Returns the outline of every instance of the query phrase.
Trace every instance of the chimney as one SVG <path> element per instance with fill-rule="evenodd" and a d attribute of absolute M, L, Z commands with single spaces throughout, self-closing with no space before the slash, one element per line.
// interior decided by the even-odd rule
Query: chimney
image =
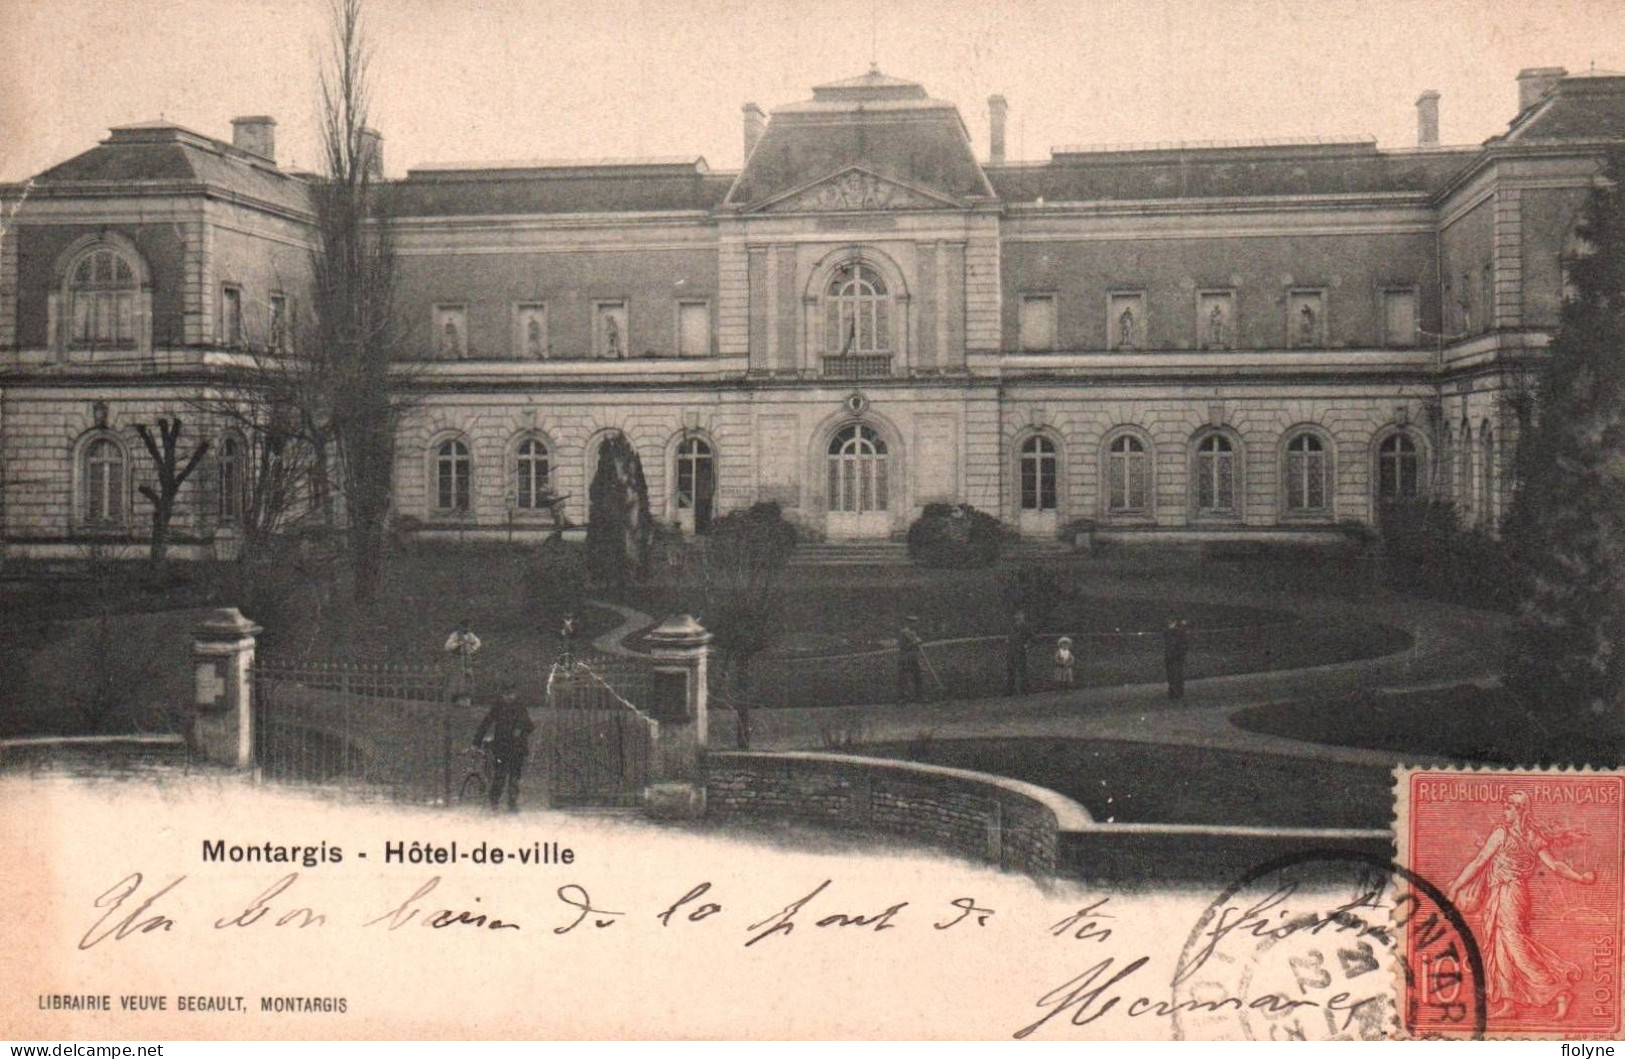
<path fill-rule="evenodd" d="M 1440 146 L 1439 113 L 1440 92 L 1430 89 L 1423 92 L 1416 101 L 1417 119 L 1417 146 L 1421 148 L 1432 148 Z"/>
<path fill-rule="evenodd" d="M 744 158 L 747 162 L 765 130 L 766 118 L 761 108 L 755 102 L 747 102 L 742 106 Z"/>
<path fill-rule="evenodd" d="M 271 117 L 262 115 L 237 117 L 232 119 L 233 131 L 233 146 L 240 150 L 253 154 L 273 163 L 275 162 L 275 131 L 276 121 Z"/>
<path fill-rule="evenodd" d="M 361 157 L 355 161 L 366 170 L 371 179 L 380 180 L 384 179 L 383 149 L 383 135 L 375 129 L 365 126 L 361 131 L 360 138 Z"/>
<path fill-rule="evenodd" d="M 1517 76 L 1519 91 L 1519 110 L 1520 114 L 1536 103 L 1568 73 L 1564 67 L 1539 67 L 1521 70 Z"/>
<path fill-rule="evenodd" d="M 1006 161 L 1005 136 L 1008 105 L 1003 95 L 992 95 L 988 100 L 990 127 L 990 145 L 989 160 L 991 164 L 1002 164 Z"/>

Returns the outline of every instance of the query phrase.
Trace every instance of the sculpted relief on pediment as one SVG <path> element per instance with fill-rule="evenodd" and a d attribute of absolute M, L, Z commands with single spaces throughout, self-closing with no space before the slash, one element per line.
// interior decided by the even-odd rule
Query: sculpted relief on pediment
<path fill-rule="evenodd" d="M 853 168 L 767 207 L 773 212 L 847 211 L 901 209 L 945 206 L 944 202 L 908 189 L 862 170 Z"/>

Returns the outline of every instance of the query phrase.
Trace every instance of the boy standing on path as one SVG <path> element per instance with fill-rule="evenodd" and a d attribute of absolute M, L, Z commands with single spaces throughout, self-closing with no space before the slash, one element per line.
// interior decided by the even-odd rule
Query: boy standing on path
<path fill-rule="evenodd" d="M 482 647 L 479 638 L 472 633 L 469 620 L 465 618 L 459 622 L 445 643 L 444 651 L 453 656 L 447 691 L 456 706 L 467 707 L 471 705 L 473 693 L 472 656 Z"/>
<path fill-rule="evenodd" d="M 1007 696 L 1025 695 L 1028 690 L 1028 649 L 1032 636 L 1024 611 L 1016 610 L 1013 615 L 1011 628 L 1006 638 Z"/>
<path fill-rule="evenodd" d="M 918 702 L 923 700 L 922 670 L 921 665 L 922 639 L 914 627 L 919 619 L 914 615 L 905 616 L 898 638 L 899 663 L 898 676 L 898 704 L 910 701 Z"/>
<path fill-rule="evenodd" d="M 1184 692 L 1185 662 L 1189 647 L 1189 623 L 1180 619 L 1170 620 L 1164 632 L 1164 643 L 1165 665 L 1168 687 L 1168 697 L 1174 701 L 1182 700 Z"/>

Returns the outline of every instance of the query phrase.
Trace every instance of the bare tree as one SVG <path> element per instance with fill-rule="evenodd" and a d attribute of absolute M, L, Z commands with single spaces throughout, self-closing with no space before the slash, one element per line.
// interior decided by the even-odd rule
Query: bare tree
<path fill-rule="evenodd" d="M 170 523 L 181 488 L 209 449 L 207 440 L 197 441 L 190 455 L 182 464 L 178 448 L 179 440 L 184 428 L 182 419 L 177 417 L 157 419 L 159 438 L 155 439 L 147 424 L 136 424 L 135 428 L 157 472 L 157 488 L 143 483 L 138 491 L 153 504 L 154 512 L 151 533 L 150 560 L 154 566 L 160 566 L 166 561 Z"/>
<path fill-rule="evenodd" d="M 392 398 L 390 364 L 400 340 L 394 313 L 396 266 L 387 190 L 381 179 L 378 138 L 368 126 L 370 49 L 364 22 L 364 0 L 329 0 L 331 50 L 320 79 L 326 176 L 313 185 L 319 243 L 314 258 L 314 369 L 324 384 L 325 405 L 339 462 L 355 598 L 361 602 L 374 598 L 381 577 L 392 491 L 395 428 L 402 408 Z"/>

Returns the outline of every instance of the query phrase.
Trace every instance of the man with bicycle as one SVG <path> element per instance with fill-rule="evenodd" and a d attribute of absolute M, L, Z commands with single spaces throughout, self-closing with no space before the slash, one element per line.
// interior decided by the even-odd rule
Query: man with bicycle
<path fill-rule="evenodd" d="M 480 750 L 489 732 L 490 736 L 489 752 L 492 757 L 492 779 L 488 794 L 491 810 L 496 811 L 506 787 L 508 812 L 517 812 L 518 786 L 524 762 L 528 756 L 530 739 L 535 726 L 526 708 L 517 702 L 517 693 L 510 689 L 502 692 L 497 703 L 486 714 L 474 736 L 473 746 Z"/>

